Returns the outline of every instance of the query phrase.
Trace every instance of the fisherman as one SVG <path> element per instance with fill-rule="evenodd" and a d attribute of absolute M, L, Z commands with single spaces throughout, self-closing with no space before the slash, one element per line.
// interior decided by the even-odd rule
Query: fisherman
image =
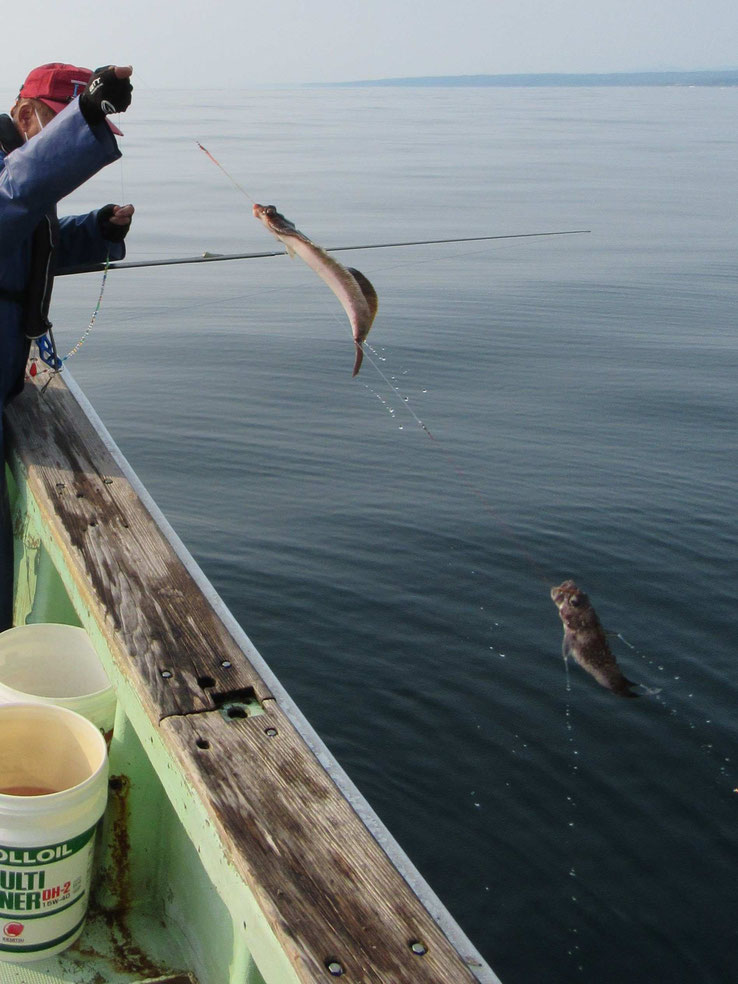
<path fill-rule="evenodd" d="M 61 63 L 50 63 L 34 69 L 27 77 L 9 114 L 0 114 L 0 412 L 22 390 L 31 340 L 36 339 L 52 368 L 59 368 L 48 315 L 54 273 L 77 264 L 124 258 L 126 237 L 134 210 L 132 205 L 108 205 L 87 214 L 57 218 L 56 204 L 104 167 L 121 156 L 114 134 L 122 134 L 106 117 L 113 112 L 125 112 L 131 101 L 131 67 L 109 66 L 95 71 Z M 11 626 L 13 578 L 12 531 L 5 477 L 2 420 L 0 415 L 0 631 Z"/>

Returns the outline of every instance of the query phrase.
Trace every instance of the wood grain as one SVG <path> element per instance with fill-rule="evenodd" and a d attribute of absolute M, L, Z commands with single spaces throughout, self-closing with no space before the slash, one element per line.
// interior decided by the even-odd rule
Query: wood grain
<path fill-rule="evenodd" d="M 79 590 L 126 678 L 133 680 L 152 721 L 156 723 L 170 756 L 184 772 L 218 834 L 225 853 L 250 888 L 301 982 L 315 984 L 335 978 L 358 984 L 471 984 L 474 976 L 291 723 L 154 520 L 62 379 L 56 378 L 42 396 L 38 384 L 30 384 L 8 410 L 6 432 L 28 486 Z M 231 717 L 218 708 L 223 694 L 249 702 L 249 694 L 256 698 L 246 717 Z"/>
<path fill-rule="evenodd" d="M 41 395 L 39 384 L 29 384 L 6 411 L 6 439 L 21 463 L 28 486 L 39 505 L 46 524 L 64 550 L 81 593 L 88 598 L 90 606 L 113 651 L 122 653 L 131 675 L 138 679 L 152 714 L 158 720 L 170 714 L 186 714 L 216 707 L 215 693 L 252 690 L 260 701 L 272 695 L 200 590 L 60 377 L 56 377 Z"/>
<path fill-rule="evenodd" d="M 282 946 L 289 952 L 302 982 L 327 981 L 327 966 L 333 961 L 342 968 L 341 981 L 369 984 L 468 984 L 474 977 L 291 726 L 275 701 L 269 700 L 262 715 L 230 720 L 219 712 L 168 718 L 161 727 L 170 733 L 180 761 L 224 836 L 231 859 L 245 880 L 257 891 L 258 900 Z"/>

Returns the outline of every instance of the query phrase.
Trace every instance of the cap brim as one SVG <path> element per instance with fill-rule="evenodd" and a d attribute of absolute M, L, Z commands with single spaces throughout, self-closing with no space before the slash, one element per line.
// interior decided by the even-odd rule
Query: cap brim
<path fill-rule="evenodd" d="M 35 98 L 47 106 L 56 114 L 62 111 L 70 103 L 56 101 L 43 97 L 30 97 Z"/>

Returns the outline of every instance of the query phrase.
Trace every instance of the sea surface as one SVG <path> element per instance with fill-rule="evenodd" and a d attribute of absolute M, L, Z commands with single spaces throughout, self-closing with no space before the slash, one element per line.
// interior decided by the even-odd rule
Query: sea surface
<path fill-rule="evenodd" d="M 738 681 L 735 618 L 738 584 L 736 502 L 738 315 L 738 88 L 510 89 L 312 89 L 211 92 L 159 92 L 139 82 L 122 125 L 124 156 L 62 205 L 62 212 L 131 200 L 137 207 L 128 259 L 266 250 L 278 245 L 252 217 L 248 195 L 277 207 L 320 245 L 330 246 L 588 229 L 588 234 L 357 251 L 342 255 L 373 281 L 381 301 L 361 374 L 352 380 L 353 350 L 348 322 L 332 293 L 299 261 L 285 257 L 110 273 L 97 324 L 69 367 L 146 485 L 258 648 L 386 824 L 505 984 L 726 984 L 738 980 Z M 660 692 L 634 700 L 618 699 L 561 656 L 562 627 L 548 590 L 570 576 L 589 594 L 626 676 Z M 60 348 L 71 348 L 86 328 L 98 297 L 99 274 L 59 279 L 53 311 Z M 204 143 L 243 188 L 239 192 L 197 146 Z"/>

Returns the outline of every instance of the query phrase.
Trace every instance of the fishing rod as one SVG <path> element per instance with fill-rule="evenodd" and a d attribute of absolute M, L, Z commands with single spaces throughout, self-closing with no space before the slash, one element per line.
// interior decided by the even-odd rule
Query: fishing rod
<path fill-rule="evenodd" d="M 242 253 L 224 254 L 206 252 L 195 256 L 157 260 L 127 261 L 78 265 L 60 271 L 55 275 L 60 276 L 120 269 L 139 269 L 151 267 L 250 259 L 287 255 L 285 250 Z M 544 237 L 584 234 L 592 232 L 583 229 L 508 235 L 503 235 L 415 241 L 343 246 L 327 248 L 325 252 L 378 249 L 428 245 Z"/>

